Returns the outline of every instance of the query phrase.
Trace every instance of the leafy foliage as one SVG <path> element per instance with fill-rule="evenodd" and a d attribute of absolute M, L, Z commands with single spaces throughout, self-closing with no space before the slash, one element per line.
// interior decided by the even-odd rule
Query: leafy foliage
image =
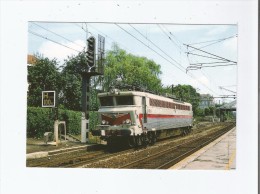
<path fill-rule="evenodd" d="M 62 81 L 62 92 L 61 101 L 65 108 L 72 110 L 75 110 L 80 111 L 81 109 L 82 85 L 82 81 L 81 72 L 86 70 L 86 62 L 86 58 L 84 53 L 79 53 L 77 56 L 69 57 L 65 62 L 63 69 L 61 73 Z"/>
<path fill-rule="evenodd" d="M 42 137 L 44 133 L 44 132 L 53 131 L 53 127 L 54 123 L 53 116 L 51 109 L 36 107 L 28 107 L 27 110 L 27 137 Z"/>
<path fill-rule="evenodd" d="M 59 112 L 59 120 L 66 120 L 68 131 L 73 134 L 80 134 L 81 125 L 81 111 L 82 81 L 81 72 L 87 71 L 86 60 L 86 55 L 83 51 L 76 56 L 68 57 L 65 61 L 60 72 L 56 59 L 50 60 L 41 56 L 36 56 L 37 60 L 35 65 L 28 67 L 28 80 L 29 84 L 28 99 L 27 122 L 27 134 L 30 136 L 42 136 L 47 131 L 53 131 L 54 113 L 51 109 L 35 108 L 41 106 L 41 92 L 44 90 L 54 90 L 58 92 Z M 112 50 L 108 51 L 106 55 L 105 62 L 104 76 L 98 76 L 96 80 L 92 79 L 91 84 L 93 86 L 90 91 L 90 110 L 97 110 L 99 106 L 99 102 L 97 100 L 97 90 L 94 88 L 98 87 L 103 91 L 108 91 L 110 87 L 114 85 L 118 79 L 121 80 L 121 84 L 134 85 L 159 93 L 171 93 L 171 89 L 168 87 L 163 88 L 161 83 L 160 76 L 162 74 L 160 65 L 144 57 L 132 55 L 121 49 L 115 44 Z M 200 96 L 196 91 L 196 89 L 189 85 L 178 85 L 173 88 L 174 95 L 183 101 L 190 102 L 193 106 L 194 115 L 204 116 L 204 111 L 198 109 Z M 98 118 L 97 112 L 90 112 L 90 129 L 92 129 L 96 126 Z"/>
<path fill-rule="evenodd" d="M 58 64 L 56 60 L 57 59 L 50 60 L 47 58 L 42 57 L 44 56 L 36 56 L 37 60 L 36 59 L 36 64 L 32 66 L 28 66 L 28 80 L 29 84 L 28 99 L 28 106 L 33 106 L 37 107 L 41 106 L 41 101 L 42 91 L 47 90 L 52 90 L 59 91 L 61 87 L 61 78 L 60 74 L 58 70 Z"/>
<path fill-rule="evenodd" d="M 62 86 L 61 88 L 62 92 L 62 96 L 60 97 L 60 101 L 61 101 L 65 108 L 72 110 L 81 111 L 82 86 L 82 78 L 81 73 L 87 70 L 86 62 L 86 57 L 85 53 L 80 53 L 76 56 L 70 57 L 66 60 L 65 61 L 64 67 L 61 73 L 62 81 Z M 97 92 L 93 89 L 95 88 L 90 88 L 90 110 L 97 110 L 98 108 L 97 97 L 96 98 Z M 96 83 L 92 83 L 93 86 Z"/>
<path fill-rule="evenodd" d="M 206 116 L 209 116 L 210 114 L 210 109 L 206 107 L 204 110 Z"/>
<path fill-rule="evenodd" d="M 194 115 L 197 117 L 204 117 L 205 116 L 204 109 L 197 108 L 196 110 L 195 108 Z"/>
<path fill-rule="evenodd" d="M 133 85 L 140 86 L 149 90 L 157 91 L 161 89 L 161 81 L 159 77 L 161 75 L 160 66 L 153 61 L 146 58 L 132 55 L 121 49 L 115 44 L 113 50 L 107 52 L 105 63 L 105 67 L 104 76 L 102 82 L 103 90 L 108 90 L 115 82 L 119 78 L 123 84 Z"/>
<path fill-rule="evenodd" d="M 56 110 L 49 108 L 32 107 L 28 107 L 27 110 L 27 137 L 43 137 L 44 133 L 47 132 L 53 132 L 54 128 L 54 115 Z M 67 122 L 66 123 L 66 125 L 67 133 L 74 134 L 76 135 L 81 133 L 81 112 L 59 109 L 59 117 L 58 115 L 59 120 Z"/>

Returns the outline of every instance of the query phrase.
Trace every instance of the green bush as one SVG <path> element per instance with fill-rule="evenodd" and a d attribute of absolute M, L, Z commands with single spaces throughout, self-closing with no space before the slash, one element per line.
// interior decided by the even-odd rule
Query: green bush
<path fill-rule="evenodd" d="M 92 111 L 92 113 L 91 111 L 89 115 L 90 119 L 89 128 L 91 132 L 94 128 L 95 130 L 95 128 L 98 123 L 98 115 L 97 111 Z"/>
<path fill-rule="evenodd" d="M 47 108 L 32 107 L 28 107 L 27 110 L 27 137 L 42 137 L 44 133 L 45 132 L 49 131 L 53 131 L 54 121 L 53 117 L 53 113 L 51 109 Z"/>
<path fill-rule="evenodd" d="M 67 132 L 68 133 L 75 135 L 77 135 L 81 133 L 81 112 L 77 111 L 73 111 L 64 109 L 59 109 L 59 119 L 60 121 L 64 121 L 66 122 L 66 126 Z"/>
<path fill-rule="evenodd" d="M 27 137 L 43 137 L 44 133 L 47 132 L 53 132 L 54 130 L 54 126 L 55 110 L 50 108 L 31 107 L 27 107 Z M 81 113 L 79 112 L 61 109 L 59 109 L 59 115 L 58 117 L 60 121 L 66 121 L 67 134 L 68 133 L 75 134 L 80 134 L 81 126 Z"/>
<path fill-rule="evenodd" d="M 27 137 L 38 137 L 36 138 L 43 137 L 43 136 L 45 132 L 53 132 L 54 130 L 54 126 L 55 110 L 51 108 L 32 107 L 28 107 L 27 110 Z M 81 112 L 79 111 L 73 111 L 60 108 L 58 111 L 58 119 L 61 121 L 65 121 L 66 125 L 67 133 L 74 134 L 72 135 L 77 135 L 81 134 Z M 97 124 L 97 112 L 90 112 L 90 130 L 92 130 Z"/>

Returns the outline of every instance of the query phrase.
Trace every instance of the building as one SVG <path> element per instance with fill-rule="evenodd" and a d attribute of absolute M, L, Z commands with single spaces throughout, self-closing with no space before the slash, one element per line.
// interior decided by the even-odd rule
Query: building
<path fill-rule="evenodd" d="M 35 64 L 37 59 L 34 55 L 28 54 L 27 57 L 27 65 L 34 65 Z"/>
<path fill-rule="evenodd" d="M 215 105 L 213 96 L 212 96 L 209 94 L 201 94 L 200 97 L 200 101 L 199 108 L 202 109 L 208 108 L 210 107 L 214 107 Z"/>

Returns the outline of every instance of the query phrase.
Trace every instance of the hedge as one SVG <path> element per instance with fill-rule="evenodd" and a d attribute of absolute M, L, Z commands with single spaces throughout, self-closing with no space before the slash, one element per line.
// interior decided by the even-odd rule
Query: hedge
<path fill-rule="evenodd" d="M 52 113 L 51 109 L 47 108 L 29 107 L 27 109 L 27 137 L 42 137 L 44 133 L 45 132 L 49 131 L 53 131 L 53 128 L 54 122 L 52 118 Z"/>
<path fill-rule="evenodd" d="M 53 132 L 54 128 L 54 126 L 55 110 L 51 108 L 31 107 L 27 107 L 27 137 L 43 137 L 44 133 L 47 132 Z M 67 133 L 69 133 L 75 135 L 79 135 L 81 132 L 81 112 L 79 111 L 74 111 L 63 109 L 59 109 L 58 117 L 60 121 L 66 121 L 66 125 Z M 90 115 L 90 129 L 93 129 L 97 123 L 97 113 L 95 112 L 91 112 Z"/>

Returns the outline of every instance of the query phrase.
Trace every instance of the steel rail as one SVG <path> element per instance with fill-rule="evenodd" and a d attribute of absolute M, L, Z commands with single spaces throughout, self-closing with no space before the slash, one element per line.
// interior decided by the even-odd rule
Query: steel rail
<path fill-rule="evenodd" d="M 134 161 L 124 165 L 123 165 L 118 168 L 129 168 L 133 167 L 137 164 L 141 162 L 145 162 L 159 157 L 168 153 L 174 151 L 184 145 L 188 145 L 192 143 L 196 143 L 196 141 L 200 140 L 203 138 L 209 139 L 209 140 L 197 146 L 196 147 L 196 149 L 203 147 L 203 146 L 209 144 L 207 143 L 212 142 L 212 139 L 216 138 L 222 135 L 228 131 L 230 130 L 231 125 L 230 125 L 221 129 L 221 131 L 222 133 L 217 132 L 209 134 L 211 135 L 217 133 L 217 135 L 213 137 L 206 137 L 210 135 L 208 135 L 197 137 L 183 143 L 179 144 L 175 146 L 162 151 L 148 156 Z M 164 167 L 162 166 L 166 166 L 166 164 L 164 164 L 159 166 L 155 169 L 160 169 Z M 178 157 L 179 158 L 183 157 L 185 154 L 185 156 L 188 155 L 186 151 L 185 153 Z M 195 148 L 192 148 L 193 152 L 191 151 L 188 153 L 193 153 L 195 149 Z M 167 165 L 168 165 L 172 162 L 167 162 Z M 174 160 L 177 161 L 177 158 Z"/>
<path fill-rule="evenodd" d="M 173 159 L 164 164 L 161 165 L 156 168 L 157 169 L 167 169 L 173 165 L 177 163 L 186 157 L 192 154 L 201 148 L 207 145 L 216 139 L 220 137 L 226 133 L 230 130 L 232 129 L 224 129 L 224 132 L 221 133 L 211 138 L 207 141 L 202 143 L 195 147 L 190 150 L 189 150 L 176 158 Z"/>
<path fill-rule="evenodd" d="M 96 162 L 102 160 L 110 158 L 116 156 L 120 154 L 123 154 L 129 152 L 129 149 L 123 151 L 112 153 L 113 154 L 109 153 L 104 153 L 99 157 L 88 160 L 81 161 L 71 164 L 61 166 L 61 167 L 68 168 L 83 167 L 85 165 Z M 132 150 L 131 148 L 130 150 Z"/>
<path fill-rule="evenodd" d="M 42 161 L 41 160 L 28 162 L 27 166 L 30 167 L 62 167 L 64 164 L 71 163 L 69 162 L 74 161 L 83 158 L 87 159 L 88 158 L 94 157 L 105 153 L 102 151 L 97 151 L 99 152 L 87 153 L 82 153 L 81 155 L 74 157 L 68 156 L 67 154 L 69 153 L 64 153 L 64 156 L 60 157 L 60 158 L 56 156 L 56 157 L 51 160 L 48 160 L 48 158 L 52 158 L 54 156 L 49 156 Z"/>
<path fill-rule="evenodd" d="M 187 145 L 185 144 L 190 143 L 194 141 L 194 139 L 191 140 L 187 142 L 182 143 L 175 146 L 162 151 L 152 155 L 150 155 L 144 158 L 139 159 L 127 164 L 121 166 L 118 168 L 126 168 L 133 165 L 143 161 L 153 159 L 151 158 L 157 157 L 169 152 L 170 151 L 174 150 L 179 147 L 183 145 Z M 202 137 L 196 137 L 198 138 L 194 138 L 196 139 L 200 139 Z"/>

